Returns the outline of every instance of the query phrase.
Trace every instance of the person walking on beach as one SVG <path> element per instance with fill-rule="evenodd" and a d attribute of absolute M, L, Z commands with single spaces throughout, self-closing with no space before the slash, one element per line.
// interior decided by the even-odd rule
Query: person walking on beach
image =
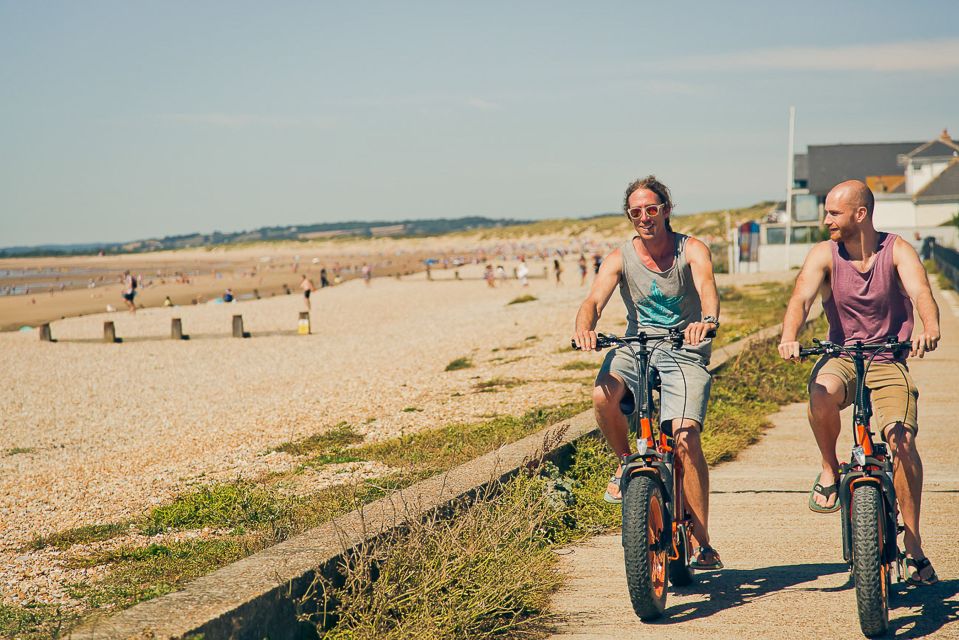
<path fill-rule="evenodd" d="M 494 270 L 492 264 L 487 264 L 484 271 L 484 278 L 489 288 L 495 288 L 495 277 Z"/>
<path fill-rule="evenodd" d="M 561 261 L 557 256 L 553 261 L 553 266 L 554 270 L 555 280 L 557 286 L 561 285 L 562 274 L 563 270 Z"/>
<path fill-rule="evenodd" d="M 878 342 L 893 334 L 900 341 L 912 341 L 911 355 L 920 357 L 936 349 L 940 340 L 939 310 L 931 290 L 927 274 L 914 248 L 901 236 L 877 231 L 873 224 L 874 196 L 869 188 L 857 179 L 838 184 L 826 196 L 824 222 L 831 238 L 814 246 L 805 259 L 785 314 L 779 354 L 785 360 L 799 360 L 800 348 L 797 336 L 816 297 L 820 295 L 829 326 L 829 341 L 839 344 Z M 898 360 L 890 354 L 882 354 L 870 362 L 866 375 L 874 412 L 883 440 L 889 444 L 894 456 L 894 484 L 905 530 L 904 539 L 909 584 L 933 584 L 939 580 L 923 550 L 919 526 L 923 472 L 922 462 L 916 445 L 918 390 L 909 373 L 905 353 Z M 856 386 L 856 373 L 853 366 L 843 358 L 825 356 L 816 363 L 809 380 L 809 422 L 821 454 L 821 469 L 808 498 L 809 509 L 820 514 L 839 511 L 837 442 L 841 429 L 840 411 L 853 402 Z M 923 330 L 914 336 L 913 305 L 922 319 Z"/>
<path fill-rule="evenodd" d="M 580 286 L 585 285 L 588 271 L 587 262 L 585 255 L 581 254 L 578 263 L 579 268 L 580 272 L 581 280 Z"/>
<path fill-rule="evenodd" d="M 328 278 L 326 267 L 320 269 L 320 287 L 325 288 L 331 286 Z"/>
<path fill-rule="evenodd" d="M 307 311 L 311 311 L 311 304 L 310 299 L 311 293 L 315 291 L 316 289 L 310 278 L 304 273 L 301 278 L 300 286 L 304 299 L 305 306 Z"/>
<path fill-rule="evenodd" d="M 685 469 L 683 485 L 693 524 L 692 538 L 697 546 L 690 566 L 697 569 L 722 569 L 720 555 L 711 547 L 708 529 L 709 501 L 709 471 L 700 443 L 712 378 L 706 368 L 711 352 L 711 341 L 705 334 L 718 328 L 720 305 L 709 248 L 700 240 L 672 231 L 669 221 L 672 205 L 669 189 L 652 175 L 629 184 L 623 208 L 635 234 L 603 260 L 597 275 L 576 316 L 573 340 L 580 349 L 595 350 L 597 321 L 617 286 L 627 309 L 627 335 L 667 335 L 670 328 L 683 330 L 685 343 L 681 349 L 655 349 L 650 360 L 661 376 L 660 409 L 661 430 L 674 438 L 676 454 Z M 597 424 L 620 461 L 630 454 L 627 419 L 619 406 L 628 388 L 638 384 L 634 361 L 627 349 L 613 349 L 608 353 L 597 376 L 592 394 Z M 622 470 L 621 463 L 608 484 L 604 498 L 607 502 L 621 503 L 620 481 Z"/>
<path fill-rule="evenodd" d="M 524 257 L 520 256 L 520 263 L 517 269 L 516 274 L 517 278 L 520 282 L 523 287 L 528 287 L 528 279 L 529 269 Z"/>
<path fill-rule="evenodd" d="M 130 312 L 134 314 L 136 313 L 136 306 L 134 300 L 137 294 L 137 281 L 135 277 L 133 277 L 128 269 L 124 274 L 124 288 L 122 294 L 122 296 Z"/>
<path fill-rule="evenodd" d="M 367 263 L 362 264 L 362 277 L 366 285 L 369 286 L 371 281 L 372 271 L 372 267 Z"/>

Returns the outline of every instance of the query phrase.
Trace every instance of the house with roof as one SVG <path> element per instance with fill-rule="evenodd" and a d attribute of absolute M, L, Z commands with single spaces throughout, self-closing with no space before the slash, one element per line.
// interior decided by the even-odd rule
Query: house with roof
<path fill-rule="evenodd" d="M 876 196 L 875 223 L 878 228 L 922 228 L 935 227 L 950 222 L 959 212 L 959 144 L 944 131 L 939 137 L 917 146 L 908 152 L 897 156 L 898 173 L 892 174 L 867 176 L 866 181 Z"/>
<path fill-rule="evenodd" d="M 799 266 L 811 246 L 820 239 L 825 197 L 835 185 L 846 180 L 855 179 L 865 182 L 876 196 L 874 223 L 878 229 L 897 233 L 912 240 L 917 232 L 922 236 L 934 235 L 941 244 L 956 246 L 957 230 L 954 226 L 942 226 L 959 214 L 959 144 L 944 129 L 940 136 L 925 142 L 910 142 L 808 145 L 806 153 L 794 155 L 794 182 L 789 194 L 792 199 L 792 221 L 786 226 L 784 215 L 774 216 L 763 222 L 760 234 L 759 270 L 781 268 L 784 263 L 782 251 L 788 229 L 791 247 L 785 258 L 791 266 Z"/>

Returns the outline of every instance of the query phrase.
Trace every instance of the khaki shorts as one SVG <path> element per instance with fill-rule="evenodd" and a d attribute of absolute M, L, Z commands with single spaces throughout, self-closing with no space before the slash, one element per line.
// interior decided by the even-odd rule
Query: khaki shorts
<path fill-rule="evenodd" d="M 915 435 L 918 429 L 917 420 L 917 404 L 919 392 L 905 364 L 896 362 L 882 363 L 875 362 L 868 366 L 866 377 L 866 385 L 871 391 L 871 402 L 873 410 L 872 424 L 885 440 L 885 427 L 900 422 Z M 845 386 L 845 396 L 842 405 L 843 409 L 854 402 L 856 390 L 856 377 L 855 366 L 852 361 L 844 358 L 824 356 L 815 364 L 810 377 L 809 387 L 820 375 L 833 375 L 842 380 Z"/>

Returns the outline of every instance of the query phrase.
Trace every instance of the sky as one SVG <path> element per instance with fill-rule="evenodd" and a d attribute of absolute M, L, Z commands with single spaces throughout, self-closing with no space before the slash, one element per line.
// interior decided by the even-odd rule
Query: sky
<path fill-rule="evenodd" d="M 120 241 L 196 232 L 235 231 L 271 225 L 470 216 L 531 219 L 581 216 L 619 210 L 624 188 L 634 178 L 654 173 L 672 189 L 677 214 L 739 206 L 785 197 L 789 105 L 795 105 L 797 151 L 809 144 L 930 140 L 945 127 L 959 135 L 959 3 L 952 0 L 897 2 L 563 2 L 342 2 L 52 1 L 0 0 L 0 246 Z"/>

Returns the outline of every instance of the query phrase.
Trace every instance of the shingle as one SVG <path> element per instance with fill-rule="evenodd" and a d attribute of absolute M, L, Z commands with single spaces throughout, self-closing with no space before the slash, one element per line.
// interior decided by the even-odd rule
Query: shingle
<path fill-rule="evenodd" d="M 953 157 L 959 155 L 959 145 L 955 141 L 947 142 L 941 139 L 936 139 L 920 146 L 907 154 L 909 158 L 930 158 Z"/>
<path fill-rule="evenodd" d="M 856 179 L 865 182 L 866 176 L 879 176 L 899 174 L 903 173 L 903 169 L 898 163 L 898 157 L 915 149 L 923 143 L 914 142 L 882 143 L 819 145 L 808 145 L 808 187 L 811 193 L 824 196 L 837 184 L 846 180 Z"/>
<path fill-rule="evenodd" d="M 914 200 L 919 203 L 933 199 L 937 201 L 953 198 L 959 201 L 959 159 L 952 161 L 947 168 L 915 195 Z"/>

